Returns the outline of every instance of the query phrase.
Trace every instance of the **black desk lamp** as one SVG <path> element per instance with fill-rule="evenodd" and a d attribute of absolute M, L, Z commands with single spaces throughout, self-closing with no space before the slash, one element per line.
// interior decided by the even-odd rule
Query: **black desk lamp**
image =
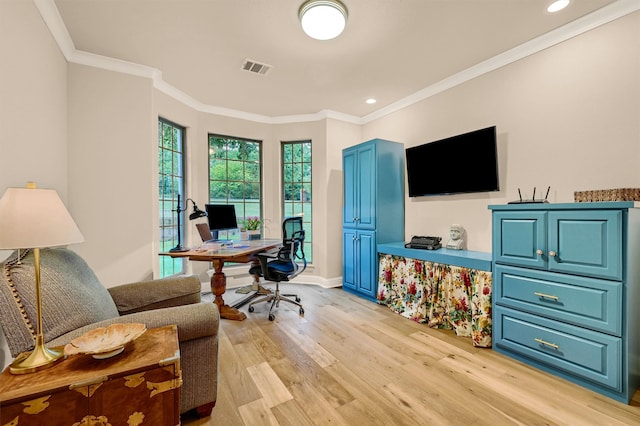
<path fill-rule="evenodd" d="M 188 251 L 181 243 L 181 212 L 186 211 L 187 207 L 182 208 L 181 203 L 181 197 L 178 193 L 177 200 L 177 206 L 176 210 L 174 210 L 177 214 L 178 243 L 170 252 L 181 252 Z M 185 201 L 191 201 L 193 205 L 193 212 L 189 216 L 189 220 L 193 220 L 198 218 L 207 216 L 206 212 L 199 209 L 196 204 L 190 197 Z"/>

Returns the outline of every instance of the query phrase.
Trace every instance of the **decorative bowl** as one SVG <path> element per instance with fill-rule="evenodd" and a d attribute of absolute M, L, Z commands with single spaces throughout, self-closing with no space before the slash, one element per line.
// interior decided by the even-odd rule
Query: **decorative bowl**
<path fill-rule="evenodd" d="M 67 344 L 64 349 L 65 355 L 85 354 L 89 354 L 98 359 L 108 358 L 116 355 L 122 352 L 126 344 L 134 340 L 143 334 L 146 330 L 146 325 L 141 323 L 119 324 L 111 324 L 107 327 L 102 327 L 91 330 Z"/>

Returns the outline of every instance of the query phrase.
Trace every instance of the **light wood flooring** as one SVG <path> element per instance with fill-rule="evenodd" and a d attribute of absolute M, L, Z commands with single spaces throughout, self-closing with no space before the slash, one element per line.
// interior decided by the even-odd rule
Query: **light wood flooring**
<path fill-rule="evenodd" d="M 457 337 L 451 332 L 431 329 L 395 314 L 387 308 L 351 295 L 340 289 L 326 289 L 314 286 L 284 284 L 283 288 L 300 294 L 305 311 L 304 317 L 300 317 L 295 306 L 281 303 L 273 323 L 267 319 L 267 305 L 257 305 L 254 313 L 248 313 L 245 305 L 242 309 L 249 317 L 243 322 L 221 320 L 220 336 L 218 399 L 211 417 L 200 419 L 182 417 L 183 425 L 536 425 L 640 425 L 640 392 L 636 393 L 631 405 L 623 404 L 505 357 L 489 349 L 474 348 L 469 338 Z M 233 290 L 229 289 L 224 297 L 227 301 Z"/>

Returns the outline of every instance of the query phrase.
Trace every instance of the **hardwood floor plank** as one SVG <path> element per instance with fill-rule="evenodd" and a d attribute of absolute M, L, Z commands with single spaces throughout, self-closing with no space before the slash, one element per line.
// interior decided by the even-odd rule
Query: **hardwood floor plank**
<path fill-rule="evenodd" d="M 279 423 L 275 416 L 270 409 L 271 407 L 268 402 L 262 398 L 243 405 L 239 407 L 240 414 L 244 425 L 261 426 L 279 426 Z M 220 423 L 214 422 L 214 424 L 227 424 L 225 423 Z"/>
<path fill-rule="evenodd" d="M 341 415 L 337 413 L 335 409 L 324 397 L 323 393 L 319 391 L 320 388 L 305 381 L 292 386 L 291 391 L 295 398 L 295 400 L 311 420 L 314 425 L 346 425 Z"/>
<path fill-rule="evenodd" d="M 230 393 L 237 407 L 262 397 L 261 393 L 248 373 L 245 366 L 241 362 L 242 357 L 237 353 L 236 348 L 232 345 L 224 332 L 219 335 L 219 366 L 218 373 L 219 377 L 218 392 L 225 392 Z"/>
<path fill-rule="evenodd" d="M 255 383 L 258 389 L 261 393 L 265 402 L 269 407 L 273 407 L 279 404 L 293 399 L 292 395 L 267 362 L 263 362 L 263 363 L 248 367 L 247 370 L 249 374 Z"/>
<path fill-rule="evenodd" d="M 315 424 L 300 405 L 296 399 L 293 399 L 270 409 L 277 420 L 277 421 L 280 426 L 311 426 Z"/>
<path fill-rule="evenodd" d="M 336 409 L 343 417 L 348 425 L 358 425 L 362 424 L 377 425 L 415 425 L 415 419 L 398 410 L 394 404 L 380 392 L 381 387 L 372 386 L 355 373 L 339 362 L 327 368 L 327 370 L 337 382 L 339 382 L 354 396 L 354 400 Z"/>
<path fill-rule="evenodd" d="M 275 343 L 281 346 L 286 355 L 284 359 L 271 363 L 272 367 L 286 386 L 291 386 L 306 381 L 313 383 L 318 388 L 321 395 L 335 407 L 342 405 L 347 402 L 352 400 L 353 396 L 347 391 L 326 372 L 318 363 L 299 347 L 292 342 L 287 334 L 278 329 L 272 329 L 269 335 Z"/>

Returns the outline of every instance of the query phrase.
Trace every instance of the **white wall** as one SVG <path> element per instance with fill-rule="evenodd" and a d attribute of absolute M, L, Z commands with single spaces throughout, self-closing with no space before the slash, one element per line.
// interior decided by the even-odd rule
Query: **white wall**
<path fill-rule="evenodd" d="M 490 193 L 429 197 L 406 198 L 406 240 L 412 235 L 438 235 L 447 239 L 451 223 L 461 223 L 467 231 L 469 249 L 491 252 L 491 228 L 489 204 L 502 204 L 518 198 L 517 188 L 521 188 L 524 198 L 531 198 L 533 186 L 537 187 L 539 194 L 551 185 L 550 202 L 572 202 L 574 191 L 596 189 L 640 187 L 640 13 L 638 12 L 480 77 L 364 126 L 363 131 L 364 139 L 380 137 L 403 142 L 409 147 L 461 133 L 493 125 L 497 126 L 501 191 Z M 443 159 L 435 168 L 440 175 L 447 175 L 451 159 Z"/>
<path fill-rule="evenodd" d="M 0 68 L 0 196 L 10 187 L 24 187 L 27 181 L 35 181 L 39 187 L 56 189 L 64 202 L 68 199 L 67 153 L 66 62 L 32 2 L 20 0 L 1 0 L 0 5 L 0 57 L 2 61 Z M 12 358 L 0 329 L 0 368 L 8 365 Z M 11 253 L 0 250 L 0 261 Z"/>
<path fill-rule="evenodd" d="M 73 248 L 90 264 L 105 287 L 152 278 L 154 264 L 157 260 L 153 239 L 153 219 L 157 212 L 153 207 L 157 186 L 157 155 L 153 155 L 157 140 L 157 118 L 152 115 L 152 82 L 148 79 L 69 63 L 68 82 L 69 149 L 69 183 L 70 203 L 75 213 L 75 218 L 85 237 L 85 242 Z"/>

